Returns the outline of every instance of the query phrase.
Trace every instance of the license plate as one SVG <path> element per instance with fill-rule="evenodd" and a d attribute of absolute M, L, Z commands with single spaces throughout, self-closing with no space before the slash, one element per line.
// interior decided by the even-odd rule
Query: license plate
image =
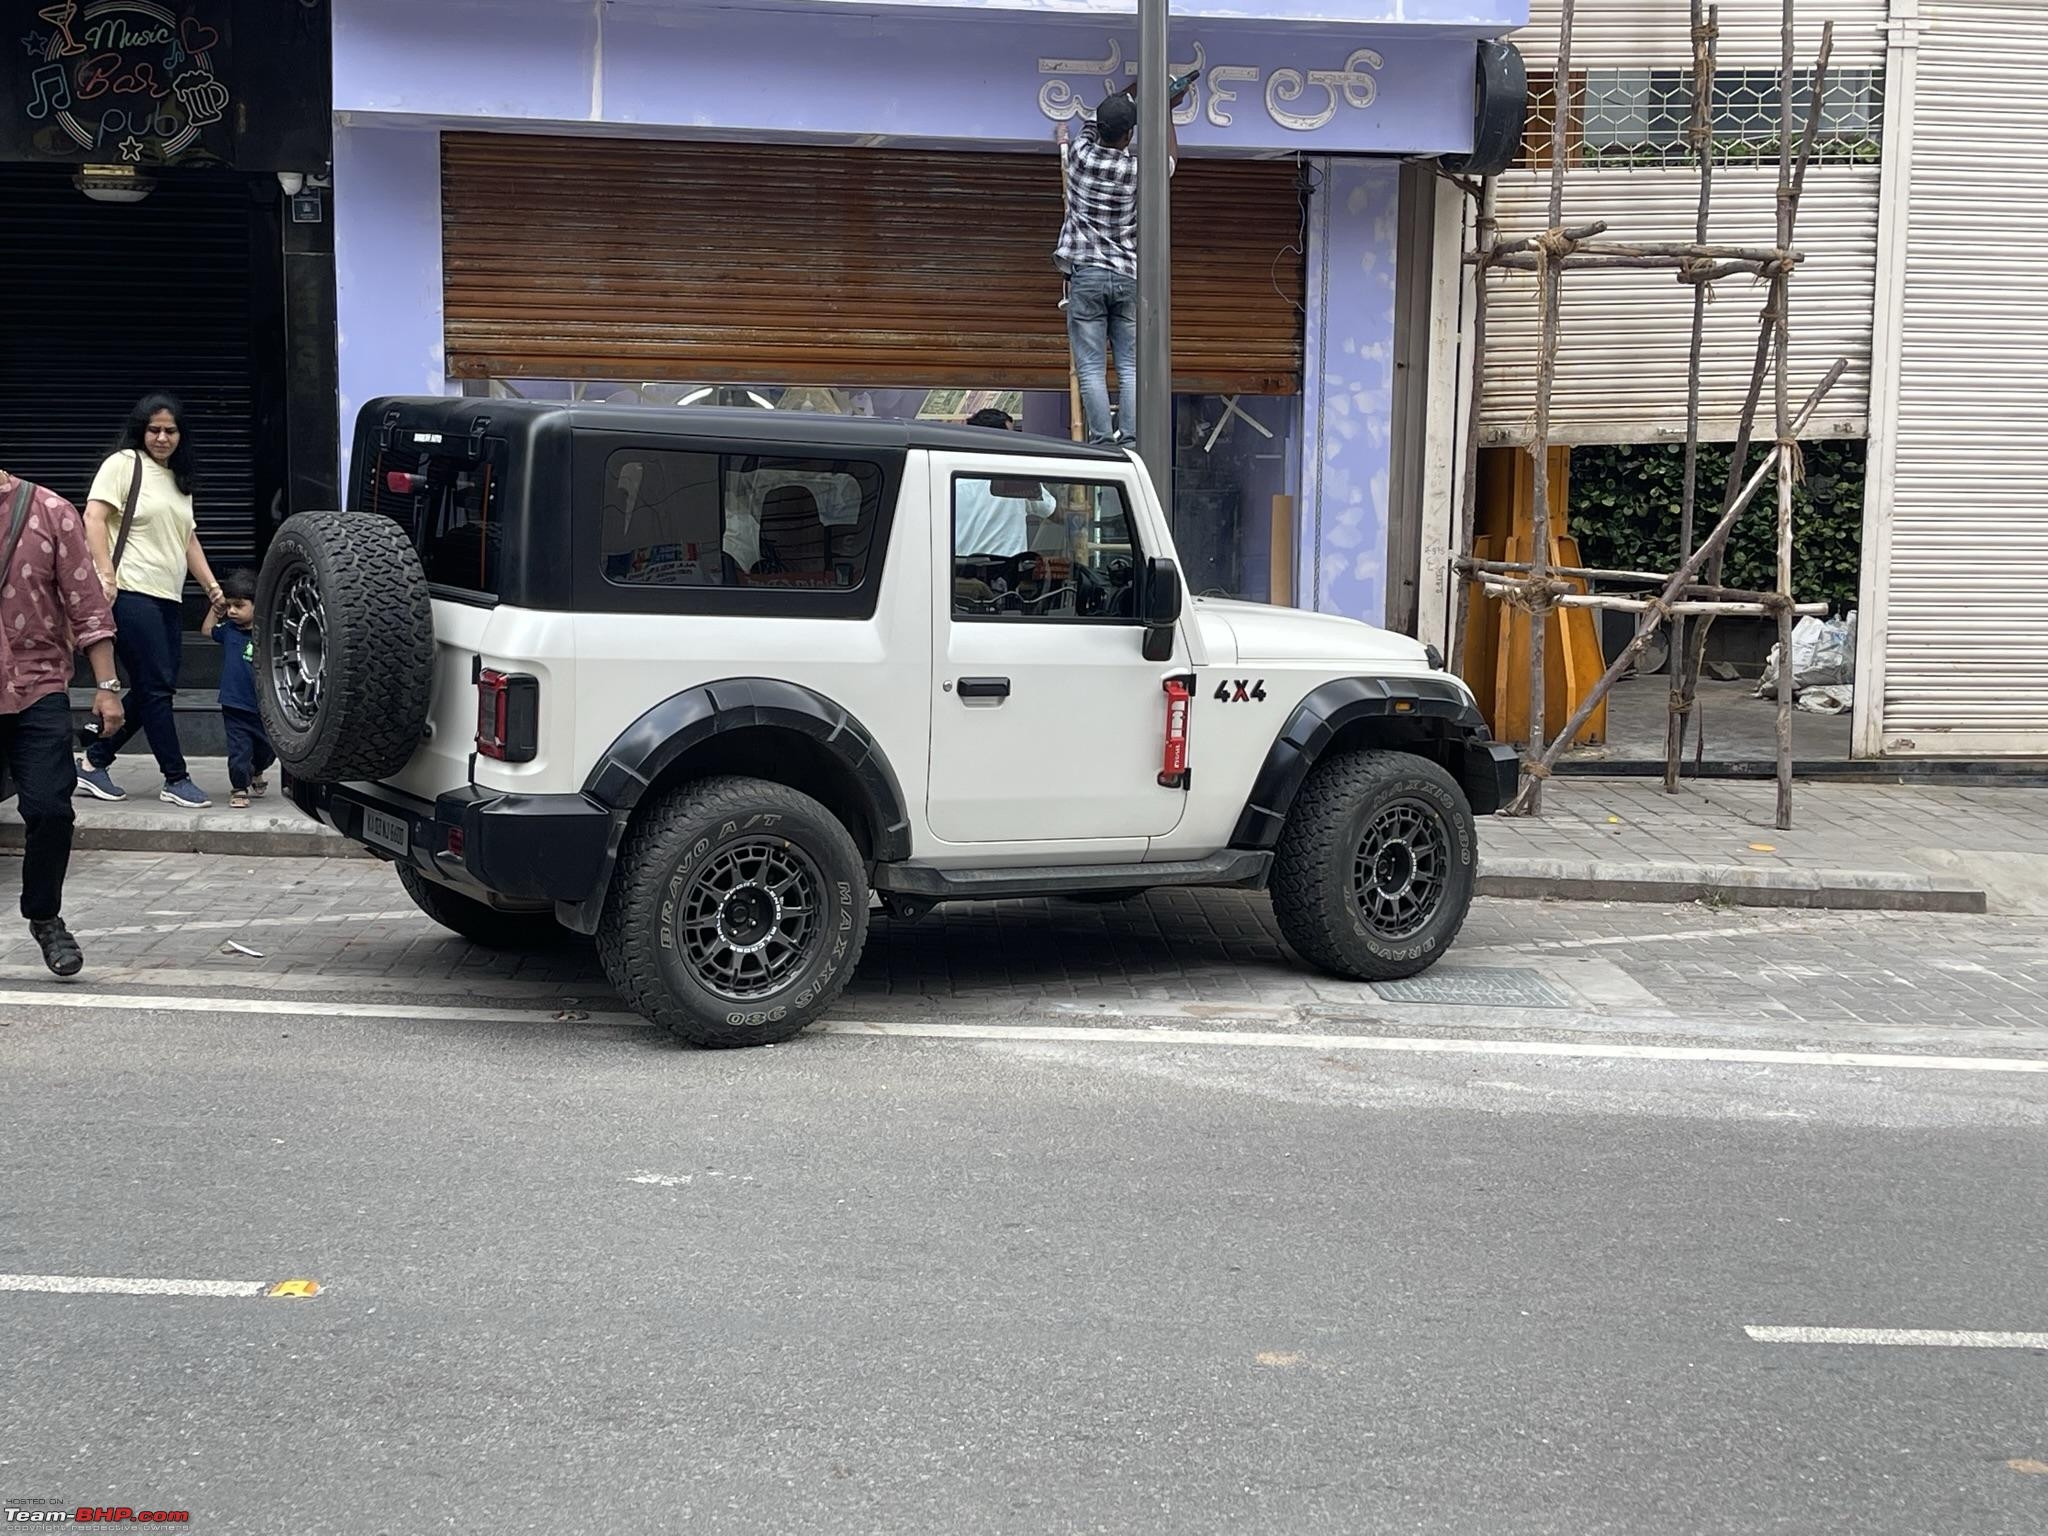
<path fill-rule="evenodd" d="M 396 855 L 403 856 L 409 853 L 409 824 L 406 819 L 390 815 L 375 809 L 366 808 L 364 814 L 364 836 L 367 841 Z"/>

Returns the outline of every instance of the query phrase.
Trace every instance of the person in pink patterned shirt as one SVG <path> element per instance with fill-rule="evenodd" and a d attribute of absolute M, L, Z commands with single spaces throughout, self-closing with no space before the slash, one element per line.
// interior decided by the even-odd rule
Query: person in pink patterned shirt
<path fill-rule="evenodd" d="M 77 509 L 54 493 L 0 470 L 0 554 L 18 506 L 25 521 L 8 569 L 0 573 L 0 755 L 11 772 L 26 833 L 20 908 L 51 972 L 71 977 L 83 968 L 83 953 L 61 917 L 63 885 L 71 850 L 76 785 L 69 692 L 76 651 L 87 653 L 97 685 L 93 708 L 104 733 L 119 729 L 124 715 L 113 652 L 114 624 Z"/>

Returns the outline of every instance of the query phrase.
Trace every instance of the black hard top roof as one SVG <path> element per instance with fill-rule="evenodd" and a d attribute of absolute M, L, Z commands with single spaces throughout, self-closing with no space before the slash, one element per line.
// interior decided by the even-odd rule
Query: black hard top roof
<path fill-rule="evenodd" d="M 633 406 L 522 401 L 469 396 L 441 397 L 383 397 L 365 406 L 358 426 L 374 429 L 387 411 L 398 410 L 405 425 L 436 423 L 447 429 L 466 428 L 478 416 L 489 416 L 497 427 L 565 416 L 572 428 L 774 444 L 892 451 L 1002 452 L 1104 463 L 1128 463 L 1125 450 L 1084 445 L 1065 439 L 965 426 L 893 419 L 719 406 Z"/>

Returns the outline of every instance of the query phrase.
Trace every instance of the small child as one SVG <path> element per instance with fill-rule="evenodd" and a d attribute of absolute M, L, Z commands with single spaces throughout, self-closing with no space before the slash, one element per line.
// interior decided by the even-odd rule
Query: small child
<path fill-rule="evenodd" d="M 219 695 L 228 750 L 232 808 L 248 808 L 252 797 L 262 797 L 268 788 L 264 773 L 276 761 L 259 716 L 255 689 L 253 637 L 255 574 L 246 568 L 231 572 L 222 585 L 225 617 L 209 611 L 201 629 L 223 648 Z"/>

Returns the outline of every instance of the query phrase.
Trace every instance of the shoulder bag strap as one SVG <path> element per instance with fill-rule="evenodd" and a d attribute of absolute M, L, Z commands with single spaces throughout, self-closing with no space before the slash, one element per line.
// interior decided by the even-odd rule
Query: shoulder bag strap
<path fill-rule="evenodd" d="M 25 526 L 35 487 L 31 482 L 17 478 L 10 516 L 10 523 L 6 537 L 4 556 L 0 556 L 0 581 L 10 572 Z"/>
<path fill-rule="evenodd" d="M 133 528 L 134 514 L 138 503 L 140 486 L 143 472 L 142 450 L 135 450 L 135 463 L 125 504 L 122 523 L 111 557 L 113 567 L 117 573 Z"/>

